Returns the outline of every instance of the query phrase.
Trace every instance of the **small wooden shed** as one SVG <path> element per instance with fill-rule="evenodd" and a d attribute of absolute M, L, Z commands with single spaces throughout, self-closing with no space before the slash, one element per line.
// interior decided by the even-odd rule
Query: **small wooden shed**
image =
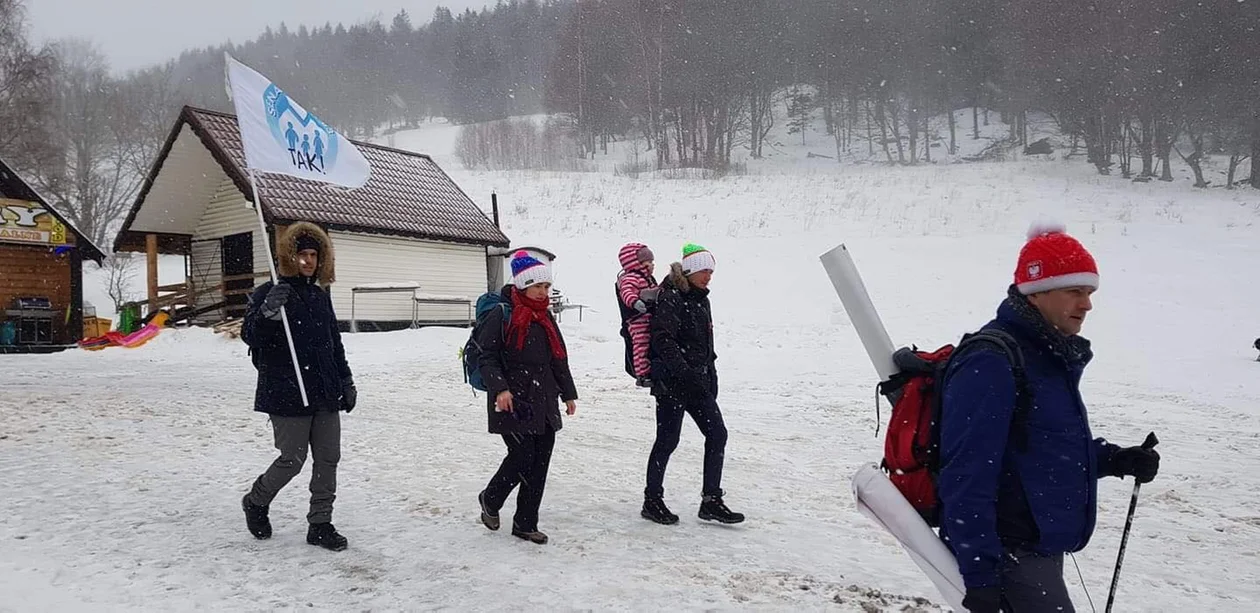
<path fill-rule="evenodd" d="M 299 221 L 314 222 L 329 231 L 336 251 L 337 280 L 330 289 L 337 315 L 348 330 L 352 309 L 359 330 L 392 329 L 414 325 L 468 324 L 469 308 L 457 298 L 473 300 L 488 287 L 488 250 L 508 247 L 509 239 L 428 155 L 355 141 L 371 165 L 373 175 L 363 187 L 353 190 L 279 174 L 260 174 L 256 180 L 269 236 L 260 236 L 237 123 L 234 115 L 190 107 L 184 107 L 115 241 L 115 250 L 147 253 L 150 304 L 166 306 L 156 275 L 158 254 L 184 255 L 187 259 L 186 287 L 166 287 L 187 307 L 179 310 L 203 324 L 242 316 L 249 292 L 268 277 L 269 239 L 274 238 L 276 227 Z"/>
<path fill-rule="evenodd" d="M 67 219 L 56 211 L 5 162 L 0 159 L 0 310 L 0 352 L 50 352 L 72 347 L 83 335 L 83 283 L 82 268 L 84 260 L 102 263 L 104 254 Z"/>

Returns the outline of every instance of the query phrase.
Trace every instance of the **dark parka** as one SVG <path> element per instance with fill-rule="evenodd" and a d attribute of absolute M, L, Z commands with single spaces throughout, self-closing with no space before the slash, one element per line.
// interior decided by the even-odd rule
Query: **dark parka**
<path fill-rule="evenodd" d="M 716 399 L 718 392 L 718 378 L 716 373 L 712 315 L 708 290 L 691 286 L 679 265 L 675 263 L 671 267 L 670 275 L 661 283 L 657 302 L 652 313 L 650 351 L 652 366 L 652 395 L 659 397 L 670 397 L 682 400 L 705 396 Z"/>
<path fill-rule="evenodd" d="M 497 307 L 488 314 L 477 341 L 482 348 L 480 371 L 488 393 L 488 424 L 490 434 L 504 434 L 543 435 L 549 425 L 554 432 L 563 428 L 559 405 L 561 401 L 577 400 L 577 393 L 567 359 L 554 358 L 549 346 L 547 333 L 541 324 L 531 323 L 522 349 L 518 350 L 514 344 L 507 344 L 504 337 L 507 327 L 503 308 Z M 514 413 L 495 411 L 495 397 L 505 390 L 513 394 Z M 509 284 L 502 291 L 503 300 L 510 304 L 515 287 Z"/>
<path fill-rule="evenodd" d="M 334 280 L 334 255 L 331 241 L 325 232 L 313 224 L 303 222 L 289 226 L 277 241 L 276 246 L 280 282 L 289 284 L 293 288 L 285 307 L 310 406 L 303 407 L 282 322 L 266 318 L 261 312 L 264 301 L 273 284 L 269 281 L 257 288 L 250 297 L 242 329 L 242 337 L 249 347 L 258 375 L 254 410 L 278 416 L 312 416 L 317 409 L 340 409 L 343 383 L 351 378 L 352 374 L 347 362 L 330 296 L 319 284 L 327 285 Z M 303 235 L 312 237 L 320 244 L 319 263 L 315 276 L 303 278 L 296 263 L 297 239 Z"/>

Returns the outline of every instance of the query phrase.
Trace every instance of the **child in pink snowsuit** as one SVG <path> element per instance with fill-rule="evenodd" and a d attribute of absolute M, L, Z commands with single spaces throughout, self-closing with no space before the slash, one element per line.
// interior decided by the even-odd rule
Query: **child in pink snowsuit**
<path fill-rule="evenodd" d="M 649 354 L 650 322 L 649 304 L 655 302 L 659 290 L 653 276 L 654 268 L 654 255 L 648 247 L 639 243 L 629 243 L 622 247 L 619 253 L 619 260 L 623 270 L 618 275 L 616 287 L 624 323 L 622 336 L 629 335 L 631 359 L 628 367 L 640 387 L 651 387 Z"/>

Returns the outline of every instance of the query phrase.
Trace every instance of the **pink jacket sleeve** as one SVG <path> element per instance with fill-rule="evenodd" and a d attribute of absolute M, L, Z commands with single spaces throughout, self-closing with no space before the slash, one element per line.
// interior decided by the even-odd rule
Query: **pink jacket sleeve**
<path fill-rule="evenodd" d="M 639 299 L 639 295 L 642 290 L 649 288 L 649 281 L 645 278 L 637 274 L 626 274 L 621 276 L 618 282 L 618 293 L 621 301 L 627 308 L 633 308 L 633 304 Z"/>

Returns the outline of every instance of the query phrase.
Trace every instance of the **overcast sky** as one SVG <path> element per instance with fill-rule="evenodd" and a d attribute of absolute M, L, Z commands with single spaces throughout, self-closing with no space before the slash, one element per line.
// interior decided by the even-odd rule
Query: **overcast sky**
<path fill-rule="evenodd" d="M 26 5 L 35 43 L 71 36 L 88 38 L 96 42 L 109 58 L 112 68 L 119 71 L 143 67 L 176 56 L 184 49 L 202 47 L 230 40 L 236 44 L 255 37 L 269 24 L 274 28 L 283 20 L 292 31 L 300 24 L 320 27 L 326 22 L 351 24 L 377 17 L 387 26 L 399 9 L 407 9 L 415 26 L 428 22 L 436 6 L 445 6 L 456 12 L 492 4 L 494 0 L 26 0 Z"/>

